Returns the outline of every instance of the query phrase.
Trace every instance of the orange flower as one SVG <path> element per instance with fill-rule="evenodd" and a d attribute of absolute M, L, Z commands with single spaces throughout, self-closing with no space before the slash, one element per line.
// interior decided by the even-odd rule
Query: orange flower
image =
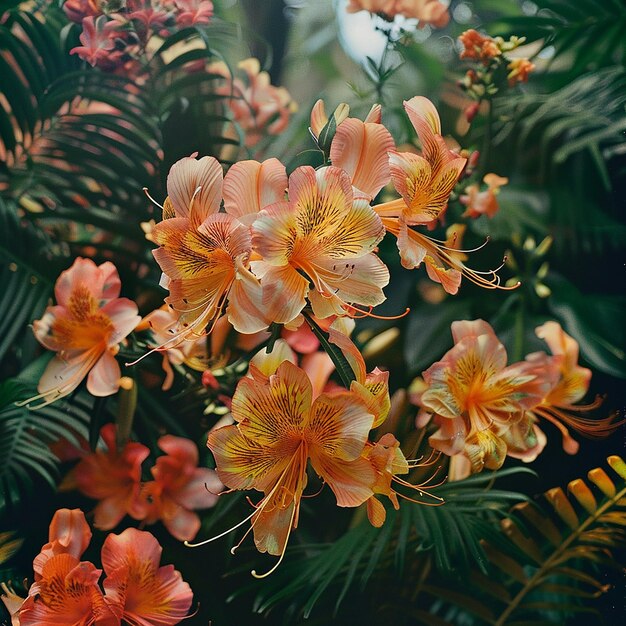
<path fill-rule="evenodd" d="M 465 195 L 460 195 L 460 202 L 467 207 L 462 216 L 474 218 L 484 214 L 491 218 L 496 214 L 499 209 L 499 205 L 497 199 L 501 187 L 508 184 L 508 178 L 499 176 L 493 173 L 489 173 L 483 178 L 483 182 L 487 185 L 487 189 L 481 192 L 478 184 L 474 184 L 465 188 Z"/>
<path fill-rule="evenodd" d="M 253 378 L 242 378 L 233 397 L 232 414 L 237 423 L 210 432 L 207 444 L 215 456 L 218 474 L 223 483 L 231 489 L 255 489 L 265 493 L 250 517 L 257 550 L 280 556 L 278 563 L 268 574 L 276 568 L 283 558 L 291 531 L 298 523 L 300 502 L 307 483 L 307 467 L 309 459 L 315 471 L 332 489 L 340 507 L 355 507 L 366 501 L 373 493 L 372 488 L 376 477 L 373 469 L 366 459 L 361 458 L 374 417 L 360 397 L 352 391 L 323 393 L 313 400 L 311 383 L 304 371 L 285 360 L 270 377 L 251 371 Z"/>
<path fill-rule="evenodd" d="M 460 58 L 478 59 L 486 63 L 491 59 L 502 54 L 502 52 L 498 46 L 496 40 L 488 36 L 483 36 L 474 29 L 470 29 L 459 35 L 459 40 L 465 49 L 460 53 Z"/>
<path fill-rule="evenodd" d="M 613 414 L 606 418 L 594 420 L 577 414 L 585 413 L 600 406 L 601 399 L 596 399 L 593 403 L 586 405 L 576 405 L 587 393 L 591 377 L 591 371 L 578 365 L 579 348 L 577 341 L 563 331 L 558 322 L 550 321 L 535 329 L 537 336 L 546 341 L 553 355 L 550 359 L 556 374 L 550 389 L 538 406 L 532 408 L 531 418 L 536 421 L 538 415 L 555 425 L 562 434 L 564 450 L 570 454 L 576 454 L 580 445 L 570 436 L 567 426 L 586 436 L 593 438 L 602 438 L 607 436 L 625 421 L 615 422 Z M 534 364 L 546 356 L 542 353 L 533 353 L 526 357 L 527 361 Z"/>
<path fill-rule="evenodd" d="M 78 561 L 89 543 L 92 534 L 81 510 L 61 509 L 54 514 L 49 533 L 50 540 L 34 561 L 35 579 L 27 598 L 20 607 L 14 607 L 13 623 L 24 626 L 120 626 L 121 621 L 136 626 L 172 626 L 187 617 L 192 600 L 192 591 L 172 565 L 160 567 L 161 547 L 151 534 L 131 528 L 118 535 L 108 535 L 101 551 L 102 563 L 107 576 L 104 582 L 105 596 L 98 584 L 102 571 L 89 562 Z M 8 600 L 13 604 L 20 598 L 9 596 Z"/>
<path fill-rule="evenodd" d="M 193 598 L 193 594 L 190 588 L 173 565 L 160 566 L 162 549 L 157 540 L 150 533 L 128 528 L 119 535 L 111 534 L 106 538 L 101 551 L 102 564 L 107 577 L 104 581 L 106 595 L 105 600 L 117 618 L 117 624 L 122 620 L 130 625 L 143 626 L 153 625 L 164 626 L 172 626 L 179 623 L 187 617 Z"/>
<path fill-rule="evenodd" d="M 423 373 L 428 386 L 419 399 L 421 406 L 433 415 L 440 428 L 429 440 L 430 446 L 449 455 L 463 453 L 470 459 L 472 472 L 480 471 L 485 467 L 497 470 L 502 464 L 507 453 L 507 445 L 503 436 L 513 426 L 525 418 L 525 411 L 537 406 L 552 385 L 545 363 L 522 362 L 506 367 L 507 354 L 489 324 L 481 320 L 453 322 L 452 329 L 455 345 L 442 359 Z"/>
<path fill-rule="evenodd" d="M 395 436 L 390 433 L 386 433 L 375 444 L 369 444 L 364 454 L 375 469 L 377 474 L 377 479 L 373 489 L 374 493 L 384 495 L 388 497 L 397 511 L 399 509 L 398 494 L 392 487 L 392 481 L 400 474 L 407 474 L 409 470 L 409 465 L 401 450 L 400 445 Z M 383 525 L 386 517 L 385 507 L 373 495 L 367 502 L 367 512 L 370 523 L 377 528 Z"/>
<path fill-rule="evenodd" d="M 507 77 L 510 87 L 521 82 L 527 82 L 530 72 L 534 71 L 536 66 L 526 58 L 518 58 L 511 61 L 507 66 L 508 72 Z"/>
<path fill-rule="evenodd" d="M 387 231 L 396 236 L 402 265 L 410 270 L 424 263 L 429 277 L 442 285 L 448 293 L 455 294 L 458 290 L 462 275 L 483 286 L 493 288 L 497 283 L 497 279 L 488 280 L 468 269 L 456 255 L 450 255 L 446 246 L 409 227 L 416 225 L 430 225 L 440 218 L 447 206 L 449 197 L 465 165 L 467 160 L 448 148 L 441 134 L 440 118 L 433 104 L 426 98 L 417 96 L 404 103 L 405 109 L 419 137 L 422 147 L 422 156 L 408 152 L 389 152 L 389 158 L 392 182 L 402 197 L 373 207 L 381 218 Z"/>
<path fill-rule="evenodd" d="M 448 148 L 441 134 L 441 124 L 437 110 L 427 98 L 417 96 L 404 103 L 405 109 L 421 143 L 422 149 L 421 156 L 408 152 L 391 152 L 389 156 L 392 182 L 404 201 L 397 201 L 395 206 L 380 205 L 379 214 L 387 216 L 400 216 L 407 225 L 416 225 L 427 224 L 437 219 L 447 206 L 448 199 L 464 167 L 467 160 Z"/>
<path fill-rule="evenodd" d="M 289 201 L 274 204 L 262 211 L 252 227 L 254 249 L 264 260 L 252 262 L 252 269 L 262 282 L 264 314 L 274 322 L 289 323 L 298 316 L 306 304 L 307 295 L 317 318 L 325 318 L 334 315 L 347 315 L 350 305 L 376 306 L 385 299 L 382 289 L 389 281 L 388 269 L 372 251 L 385 235 L 382 223 L 370 206 L 367 198 L 354 193 L 348 174 L 338 167 L 327 167 L 317 170 L 307 166 L 296 169 L 289 178 Z"/>
<path fill-rule="evenodd" d="M 60 275 L 55 286 L 56 305 L 47 308 L 41 320 L 36 320 L 33 324 L 34 335 L 44 347 L 58 353 L 49 363 L 40 380 L 38 387 L 39 395 L 25 402 L 42 399 L 46 405 L 71 393 L 87 375 L 87 390 L 94 396 L 109 396 L 119 389 L 120 368 L 114 356 L 118 350 L 118 345 L 136 326 L 140 320 L 135 303 L 125 298 L 118 298 L 121 286 L 117 270 L 110 261 L 97 266 L 91 259 L 77 258 L 71 267 Z"/>
<path fill-rule="evenodd" d="M 179 540 L 190 540 L 195 537 L 200 527 L 200 519 L 193 510 L 211 508 L 217 503 L 217 494 L 223 487 L 214 470 L 198 467 L 198 451 L 196 445 L 188 438 L 165 435 L 158 440 L 158 447 L 167 454 L 158 458 L 151 470 L 154 480 L 144 484 L 142 491 L 142 502 L 143 514 L 141 518 L 149 525 L 161 520 L 170 533 Z"/>
<path fill-rule="evenodd" d="M 172 331 L 172 337 L 160 348 L 170 348 L 186 338 L 196 338 L 203 335 L 208 324 L 216 321 L 228 302 L 227 312 L 229 320 L 239 332 L 254 333 L 267 327 L 268 322 L 259 309 L 261 302 L 261 288 L 256 277 L 249 271 L 249 262 L 252 249 L 249 227 L 239 217 L 255 213 L 266 203 L 282 200 L 287 181 L 284 167 L 274 158 L 262 164 L 252 161 L 242 162 L 233 167 L 223 181 L 221 164 L 211 156 L 198 160 L 188 156 L 174 164 L 169 173 L 167 184 L 169 194 L 163 206 L 164 220 L 154 227 L 151 234 L 152 240 L 161 247 L 153 252 L 165 276 L 165 283 L 171 293 L 165 301 L 179 316 L 179 323 Z M 219 212 L 223 189 L 226 213 Z"/>
<path fill-rule="evenodd" d="M 74 484 L 81 492 L 89 497 L 100 501 L 94 510 L 94 525 L 103 530 L 108 530 L 117 526 L 125 515 L 129 514 L 136 519 L 141 519 L 142 515 L 139 505 L 139 499 L 142 462 L 149 456 L 149 449 L 140 443 L 128 442 L 121 451 L 117 449 L 115 425 L 107 424 L 99 431 L 106 446 L 106 451 L 100 450 L 85 455 L 65 481 Z"/>

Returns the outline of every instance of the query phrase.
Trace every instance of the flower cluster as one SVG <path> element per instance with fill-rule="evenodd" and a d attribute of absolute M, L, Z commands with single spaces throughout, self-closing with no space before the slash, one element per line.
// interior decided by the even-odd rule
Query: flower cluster
<path fill-rule="evenodd" d="M 428 440 L 432 447 L 452 457 L 451 477 L 457 479 L 486 468 L 494 470 L 501 467 L 506 455 L 528 461 L 534 460 L 544 447 L 547 438 L 536 424 L 541 417 L 557 426 L 563 436 L 564 449 L 571 454 L 577 451 L 578 445 L 569 434 L 567 426 L 590 437 L 604 437 L 618 426 L 611 417 L 594 421 L 580 415 L 598 406 L 598 401 L 588 405 L 576 405 L 588 391 L 591 371 L 578 365 L 578 344 L 555 322 L 547 322 L 536 330 L 538 336 L 546 341 L 552 353 L 536 352 L 528 355 L 524 361 L 508 365 L 506 351 L 489 325 L 482 320 L 453 322 L 452 329 L 455 346 L 423 373 L 423 380 L 414 381 L 412 400 L 422 408 L 417 420 L 418 426 L 423 426 L 432 419 L 438 429 Z"/>
<path fill-rule="evenodd" d="M 396 151 L 392 137 L 380 120 L 380 107 L 375 107 L 365 121 L 347 117 L 338 125 L 331 141 L 326 138 L 323 105 L 320 101 L 312 110 L 312 133 L 319 145 L 324 134 L 331 165 L 316 169 L 302 165 L 288 177 L 284 166 L 276 159 L 237 162 L 223 178 L 221 165 L 211 157 L 181 159 L 172 167 L 167 180 L 168 196 L 163 205 L 163 220 L 152 228 L 149 239 L 160 246 L 153 253 L 163 272 L 162 284 L 170 290 L 166 302 L 179 318 L 170 330 L 171 338 L 161 345 L 164 350 L 185 339 L 194 339 L 209 331 L 224 311 L 237 332 L 253 334 L 276 322 L 295 329 L 303 322 L 302 311 L 309 306 L 316 317 L 369 315 L 372 308 L 385 300 L 383 289 L 389 281 L 389 272 L 375 252 L 386 231 L 396 236 L 402 264 L 411 270 L 424 262 L 429 276 L 454 295 L 464 275 L 477 284 L 490 288 L 499 286 L 495 275 L 490 280 L 468 269 L 451 249 L 414 228 L 432 225 L 442 218 L 452 191 L 467 161 L 445 145 L 437 111 L 428 99 L 416 96 L 404 105 L 421 142 L 421 154 Z M 380 190 L 392 182 L 400 198 L 376 205 L 371 203 Z"/>
<path fill-rule="evenodd" d="M 171 534 L 179 540 L 192 540 L 200 529 L 200 519 L 194 510 L 211 508 L 217 501 L 217 493 L 223 488 L 214 470 L 198 467 L 198 451 L 195 444 L 187 438 L 165 435 L 158 440 L 158 446 L 165 454 L 158 457 L 150 472 L 153 480 L 142 481 L 142 463 L 149 457 L 149 449 L 141 443 L 128 442 L 119 449 L 116 440 L 116 429 L 112 423 L 102 427 L 101 436 L 106 448 L 90 452 L 80 451 L 81 460 L 65 479 L 63 489 L 76 488 L 85 495 L 99 501 L 94 510 L 94 526 L 102 530 L 110 530 L 116 527 L 126 514 L 148 525 L 161 521 Z"/>
<path fill-rule="evenodd" d="M 501 89 L 502 83 L 507 82 L 510 87 L 518 83 L 527 82 L 529 74 L 535 69 L 535 65 L 526 58 L 510 58 L 507 54 L 515 49 L 523 43 L 526 39 L 513 36 L 508 40 L 498 37 L 493 38 L 479 33 L 473 28 L 464 32 L 458 39 L 463 47 L 459 58 L 480 62 L 476 68 L 469 69 L 459 85 L 469 97 L 479 102 L 484 99 L 490 99 Z M 469 121 L 475 115 L 476 109 L 474 105 L 469 106 L 466 113 Z"/>
<path fill-rule="evenodd" d="M 350 0 L 346 10 L 350 13 L 365 10 L 382 16 L 386 19 L 392 20 L 396 15 L 400 15 L 406 18 L 413 18 L 418 19 L 420 28 L 428 24 L 437 28 L 441 28 L 447 25 L 449 21 L 448 7 L 437 0 Z"/>
<path fill-rule="evenodd" d="M 13 595 L 1 598 L 11 605 L 12 622 L 14 626 L 40 626 L 44 624 L 96 624 L 104 626 L 119 626 L 123 623 L 134 624 L 159 624 L 163 626 L 174 626 L 187 617 L 193 598 L 192 590 L 172 565 L 160 566 L 162 548 L 151 533 L 129 528 L 118 535 L 109 534 L 102 547 L 101 558 L 103 570 L 96 568 L 94 563 L 79 560 L 90 543 L 92 534 L 83 514 L 79 509 L 60 509 L 55 514 L 49 528 L 49 542 L 43 546 L 33 563 L 35 579 L 25 600 Z M 105 576 L 103 583 L 104 593 L 98 582 L 104 569 Z"/>
<path fill-rule="evenodd" d="M 204 25 L 209 23 L 213 14 L 213 3 L 209 0 L 128 0 L 123 3 L 108 3 L 101 0 L 67 0 L 62 7 L 70 20 L 83 26 L 80 36 L 81 45 L 69 51 L 92 65 L 110 71 L 133 62 L 146 47 L 153 36 L 166 36 L 179 29 L 194 25 Z"/>

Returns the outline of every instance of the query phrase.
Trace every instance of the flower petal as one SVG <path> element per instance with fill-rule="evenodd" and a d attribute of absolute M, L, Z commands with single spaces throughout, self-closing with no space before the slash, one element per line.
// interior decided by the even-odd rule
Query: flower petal
<path fill-rule="evenodd" d="M 210 215 L 218 212 L 222 197 L 222 168 L 220 164 L 215 158 L 207 156 L 198 160 L 192 156 L 181 159 L 172 166 L 167 178 L 167 189 L 169 197 L 177 217 L 190 218 L 195 225 L 199 225 Z M 200 191 L 196 192 L 199 187 Z"/>
<path fill-rule="evenodd" d="M 240 259 L 235 259 L 236 270 L 235 279 L 229 291 L 227 312 L 228 320 L 238 332 L 248 335 L 252 335 L 266 329 L 273 320 L 266 315 L 263 299 L 263 288 L 257 277 L 241 263 Z"/>
<path fill-rule="evenodd" d="M 289 462 L 291 456 L 278 454 L 276 450 L 261 445 L 257 442 L 244 437 L 236 425 L 219 428 L 209 433 L 207 444 L 215 458 L 217 474 L 222 482 L 231 489 L 244 490 L 253 488 L 264 491 L 272 487 Z"/>
<path fill-rule="evenodd" d="M 101 554 L 103 567 L 108 576 L 104 582 L 107 601 L 119 617 L 138 626 L 174 626 L 187 616 L 193 597 L 191 589 L 172 565 L 159 567 L 162 549 L 157 540 L 150 533 L 130 528 L 118 535 L 110 534 L 104 542 Z"/>
<path fill-rule="evenodd" d="M 360 458 L 350 461 L 330 457 L 324 454 L 317 456 L 311 456 L 311 462 L 316 472 L 329 486 L 335 494 L 338 507 L 357 507 L 374 495 L 372 488 L 376 479 L 376 472 L 370 463 L 365 458 Z"/>
<path fill-rule="evenodd" d="M 287 324 L 293 320 L 299 315 L 306 304 L 306 296 L 309 290 L 309 281 L 290 265 L 285 265 L 281 267 L 267 267 L 261 278 L 261 283 L 263 288 L 262 301 L 262 308 L 264 317 L 279 323 Z M 253 263 L 255 274 L 259 265 Z"/>
<path fill-rule="evenodd" d="M 108 342 L 109 347 L 115 346 L 119 343 L 134 330 L 141 320 L 141 318 L 138 314 L 138 308 L 135 302 L 126 298 L 118 298 L 109 302 L 101 308 L 101 312 L 109 318 L 114 326 L 114 330 Z"/>
<path fill-rule="evenodd" d="M 422 151 L 424 158 L 432 164 L 437 161 L 440 147 L 435 138 L 437 135 L 441 136 L 441 124 L 439 115 L 436 108 L 430 100 L 421 96 L 416 96 L 403 103 L 406 112 L 417 134 L 422 145 Z"/>
<path fill-rule="evenodd" d="M 304 426 L 311 406 L 312 390 L 311 384 L 304 371 L 288 361 L 284 361 L 270 378 L 268 384 L 261 384 L 250 378 L 245 378 L 240 381 L 233 396 L 231 409 L 233 417 L 239 424 L 239 430 L 247 438 L 268 447 L 284 444 L 287 435 L 300 433 Z"/>
<path fill-rule="evenodd" d="M 289 501 L 286 505 L 280 501 L 280 497 L 275 497 L 276 502 L 271 502 L 252 518 L 255 545 L 259 552 L 279 556 L 284 552 L 291 528 L 294 515 L 295 500 Z"/>
<path fill-rule="evenodd" d="M 175 494 L 176 501 L 185 508 L 191 510 L 211 508 L 217 503 L 218 497 L 218 493 L 223 489 L 223 485 L 219 479 L 215 470 L 199 467 L 194 472 L 189 481 L 180 489 Z"/>
<path fill-rule="evenodd" d="M 119 380 L 121 376 L 120 366 L 114 356 L 107 350 L 101 356 L 89 373 L 87 380 L 87 390 L 93 395 L 99 397 L 109 396 L 117 392 L 119 388 Z"/>
<path fill-rule="evenodd" d="M 432 170 L 429 162 L 424 158 L 416 154 L 391 151 L 389 155 L 390 173 L 394 186 L 403 198 L 411 214 L 411 223 L 428 223 L 439 215 L 430 211 L 424 210 L 420 203 L 421 199 L 427 196 L 431 183 Z"/>
<path fill-rule="evenodd" d="M 301 367 L 306 372 L 312 383 L 312 395 L 313 399 L 317 398 L 323 391 L 327 384 L 331 375 L 335 369 L 335 366 L 328 354 L 324 352 L 318 351 L 303 356 L 301 360 Z"/>
<path fill-rule="evenodd" d="M 394 142 L 389 131 L 380 123 L 366 123 L 354 118 L 348 118 L 339 125 L 331 145 L 330 156 L 333 164 L 345 170 L 351 178 L 352 185 L 371 199 L 375 197 L 378 193 L 390 180 L 388 152 L 394 149 Z"/>
<path fill-rule="evenodd" d="M 457 294 L 462 279 L 462 275 L 460 271 L 454 268 L 446 267 L 438 263 L 436 259 L 430 255 L 426 255 L 424 258 L 427 273 L 430 279 L 441 284 L 446 293 L 453 295 Z"/>
<path fill-rule="evenodd" d="M 87 548 L 90 542 L 92 535 L 90 528 L 86 521 L 84 514 L 80 509 L 64 509 L 56 510 L 49 528 L 49 541 L 43 547 L 33 562 L 33 568 L 36 575 L 41 575 L 45 563 L 53 556 L 60 554 L 68 554 L 78 560 Z"/>
<path fill-rule="evenodd" d="M 261 163 L 251 160 L 238 162 L 232 165 L 224 179 L 224 203 L 227 213 L 241 219 L 248 216 L 254 218 L 259 211 L 268 206 L 277 202 L 283 201 L 288 181 L 285 166 L 278 159 L 272 158 Z"/>
<path fill-rule="evenodd" d="M 58 305 L 68 307 L 72 293 L 80 284 L 86 288 L 96 301 L 109 300 L 118 297 L 121 289 L 121 283 L 116 267 L 110 262 L 106 262 L 98 266 L 90 259 L 78 257 L 70 268 L 61 273 L 55 285 L 55 298 Z"/>
<path fill-rule="evenodd" d="M 275 374 L 279 366 L 285 361 L 289 361 L 294 364 L 297 364 L 297 359 L 295 354 L 286 341 L 282 339 L 278 339 L 274 344 L 272 352 L 268 353 L 266 348 L 256 353 L 250 361 L 250 365 L 254 365 L 257 370 L 267 377 Z"/>
<path fill-rule="evenodd" d="M 374 417 L 365 404 L 355 393 L 348 391 L 343 392 L 323 393 L 314 401 L 307 426 L 311 456 L 319 457 L 324 455 L 349 461 L 356 459 L 363 451 L 369 432 L 372 427 Z"/>
<path fill-rule="evenodd" d="M 400 255 L 402 266 L 407 269 L 413 269 L 419 266 L 423 261 L 427 253 L 427 249 L 421 243 L 417 233 L 408 227 L 406 223 L 402 219 L 398 221 L 397 245 Z"/>

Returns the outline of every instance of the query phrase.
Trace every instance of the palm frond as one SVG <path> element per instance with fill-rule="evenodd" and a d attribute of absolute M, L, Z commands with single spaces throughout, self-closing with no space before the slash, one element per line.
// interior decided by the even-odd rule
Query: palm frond
<path fill-rule="evenodd" d="M 146 199 L 141 188 L 149 187 L 156 197 L 163 197 L 165 174 L 175 160 L 196 151 L 219 156 L 225 146 L 239 147 L 242 138 L 225 112 L 229 94 L 216 93 L 217 74 L 206 71 L 209 63 L 220 56 L 211 46 L 212 40 L 206 29 L 191 27 L 169 36 L 150 59 L 144 85 L 138 89 L 134 78 L 102 72 L 97 68 L 82 69 L 76 58 L 69 56 L 59 20 L 12 10 L 0 28 L 0 69 L 7 78 L 0 86 L 0 193 L 15 200 L 26 210 L 34 213 L 40 225 L 65 225 L 63 236 L 74 255 L 84 254 L 86 246 L 94 247 L 102 258 L 114 254 L 119 265 L 135 273 L 139 265 L 151 263 L 149 248 L 139 224 L 155 216 L 155 209 Z"/>
<path fill-rule="evenodd" d="M 49 261 L 51 245 L 42 232 L 34 228 L 30 224 L 21 222 L 14 207 L 0 199 L 0 280 L 3 287 L 0 297 L 0 309 L 3 313 L 0 323 L 0 361 L 4 357 L 30 322 L 42 313 L 52 289 L 52 284 L 49 277 L 42 275 L 40 268 Z"/>
<path fill-rule="evenodd" d="M 617 566 L 610 551 L 626 547 L 626 464 L 619 456 L 611 456 L 606 460 L 616 476 L 611 478 L 603 468 L 595 468 L 587 473 L 588 481 L 577 479 L 568 484 L 569 497 L 560 486 L 545 492 L 544 503 L 524 502 L 514 506 L 510 515 L 500 522 L 503 541 L 496 545 L 487 539 L 484 546 L 491 568 L 487 577 L 478 571 L 465 579 L 466 585 L 462 591 L 451 592 L 449 585 L 428 582 L 422 586 L 420 600 L 422 607 L 427 595 L 434 599 L 430 604 L 431 612 L 424 612 L 418 622 L 426 624 L 454 624 L 448 619 L 451 606 L 472 616 L 477 624 L 496 626 L 552 623 L 550 614 L 559 616 L 595 612 L 588 602 L 607 591 L 607 586 L 600 581 L 597 570 Z"/>
<path fill-rule="evenodd" d="M 558 166 L 563 164 L 574 155 L 582 151 L 588 151 L 607 186 L 610 186 L 610 177 L 606 165 L 606 151 L 624 143 L 624 131 L 626 127 L 626 70 L 622 67 L 611 67 L 600 71 L 581 75 L 566 86 L 551 93 L 525 93 L 515 98 L 499 98 L 494 101 L 496 118 L 501 121 L 494 139 L 497 144 L 509 137 L 516 137 L 516 146 L 519 152 L 531 145 L 537 146 L 538 155 L 533 153 L 532 158 L 540 157 L 541 171 L 546 173 L 550 164 Z"/>
<path fill-rule="evenodd" d="M 492 489 L 493 478 L 530 471 L 518 468 L 504 471 L 498 474 L 488 473 L 438 488 L 437 495 L 445 499 L 445 504 L 435 507 L 405 504 L 397 511 L 389 510 L 385 525 L 380 529 L 373 528 L 366 521 L 356 525 L 334 543 L 309 546 L 303 549 L 306 560 L 299 559 L 286 565 L 256 593 L 255 608 L 256 612 L 265 613 L 277 605 L 292 601 L 308 617 L 321 598 L 334 598 L 334 611 L 338 610 L 347 593 L 354 587 L 363 589 L 376 574 L 395 570 L 398 574 L 408 567 L 414 568 L 416 558 L 421 555 L 432 561 L 436 570 L 449 573 L 466 570 L 472 565 L 486 563 L 486 557 L 480 542 L 487 536 L 497 541 L 497 520 L 504 515 L 511 501 L 525 500 L 525 496 L 514 492 Z"/>
<path fill-rule="evenodd" d="M 91 400 L 87 397 L 77 394 L 69 401 L 62 401 L 39 410 L 31 410 L 26 407 L 17 407 L 15 402 L 33 395 L 33 389 L 21 382 L 13 379 L 0 383 L 0 456 L 2 460 L 0 467 L 0 512 L 17 505 L 37 484 L 46 483 L 53 487 L 56 483 L 59 461 L 49 445 L 63 438 L 79 446 L 78 436 L 86 436 L 91 408 Z"/>

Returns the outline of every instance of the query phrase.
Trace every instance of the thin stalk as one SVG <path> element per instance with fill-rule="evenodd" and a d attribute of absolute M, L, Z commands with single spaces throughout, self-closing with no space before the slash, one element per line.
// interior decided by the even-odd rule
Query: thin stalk
<path fill-rule="evenodd" d="M 525 299 L 523 295 L 520 295 L 519 300 L 519 304 L 515 320 L 514 333 L 513 356 L 514 362 L 521 361 L 523 357 L 525 341 Z"/>

